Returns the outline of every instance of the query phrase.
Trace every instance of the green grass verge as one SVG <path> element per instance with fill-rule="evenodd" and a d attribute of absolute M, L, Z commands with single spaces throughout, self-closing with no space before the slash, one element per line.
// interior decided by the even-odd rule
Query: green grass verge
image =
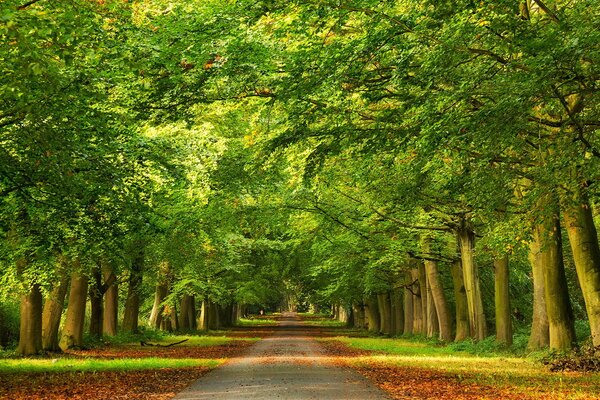
<path fill-rule="evenodd" d="M 273 319 L 267 318 L 242 318 L 237 322 L 237 326 L 243 326 L 241 327 L 250 326 L 258 326 L 273 325 L 277 325 L 277 321 Z"/>
<path fill-rule="evenodd" d="M 10 359 L 0 360 L 0 373 L 31 373 L 50 372 L 54 373 L 75 372 L 129 371 L 135 370 L 158 369 L 167 368 L 204 367 L 214 368 L 221 364 L 225 360 L 215 359 L 175 359 L 155 358 L 105 359 L 80 359 L 60 358 L 58 359 Z"/>
<path fill-rule="evenodd" d="M 347 324 L 344 322 L 328 319 L 316 319 L 314 320 L 305 320 L 304 319 L 303 324 L 311 326 L 332 327 L 341 328 L 346 327 Z"/>
<path fill-rule="evenodd" d="M 560 393 L 561 398 L 577 399 L 600 398 L 600 374 L 553 373 L 532 357 L 488 353 L 484 356 L 472 354 L 465 351 L 456 350 L 451 346 L 436 346 L 426 342 L 414 339 L 394 338 L 360 338 L 334 337 L 336 338 L 319 339 L 323 341 L 332 340 L 339 341 L 353 348 L 377 352 L 378 354 L 352 357 L 348 360 L 354 365 L 368 367 L 373 363 L 380 363 L 384 365 L 435 370 L 451 373 L 468 381 L 496 386 L 512 387 L 524 393 L 530 390 L 540 391 L 542 398 L 544 393 Z"/>

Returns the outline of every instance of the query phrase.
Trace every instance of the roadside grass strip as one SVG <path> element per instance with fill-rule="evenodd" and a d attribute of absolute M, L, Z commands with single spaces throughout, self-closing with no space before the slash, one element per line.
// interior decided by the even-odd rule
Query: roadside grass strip
<path fill-rule="evenodd" d="M 341 328 L 346 327 L 347 324 L 344 322 L 328 319 L 315 319 L 313 320 L 305 320 L 304 319 L 303 324 L 311 326 L 330 327 L 337 327 Z"/>
<path fill-rule="evenodd" d="M 414 368 L 426 370 L 435 370 L 451 374 L 464 381 L 514 388 L 525 393 L 529 390 L 535 390 L 542 398 L 551 393 L 562 393 L 561 398 L 600 398 L 600 373 L 552 372 L 539 362 L 530 358 L 495 355 L 486 356 L 467 354 L 442 346 L 436 347 L 429 344 L 403 339 L 375 338 L 357 338 L 337 337 L 320 340 L 342 342 L 351 348 L 377 352 L 372 354 L 342 357 L 346 363 L 359 368 L 367 368 L 374 365 Z"/>
<path fill-rule="evenodd" d="M 0 373 L 12 374 L 49 372 L 53 373 L 76 372 L 130 371 L 153 369 L 176 368 L 203 367 L 214 368 L 225 362 L 226 359 L 170 359 L 149 357 L 151 358 L 112 359 L 108 360 L 102 359 L 76 359 L 68 358 L 46 359 L 6 359 L 0 360 Z"/>
<path fill-rule="evenodd" d="M 273 325 L 277 325 L 277 321 L 273 319 L 267 318 L 242 318 L 240 319 L 239 319 L 236 325 L 244 327 L 249 326 L 256 326 Z"/>

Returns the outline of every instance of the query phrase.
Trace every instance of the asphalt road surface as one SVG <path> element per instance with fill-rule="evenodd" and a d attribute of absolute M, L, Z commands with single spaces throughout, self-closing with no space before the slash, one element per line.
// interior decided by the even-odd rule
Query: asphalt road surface
<path fill-rule="evenodd" d="M 302 328 L 302 323 L 294 313 L 286 313 L 278 323 L 275 334 L 258 342 L 242 357 L 233 359 L 205 375 L 175 397 L 176 400 L 209 399 L 217 400 L 232 399 L 324 399 L 365 400 L 389 399 L 386 394 L 355 371 L 333 365 L 324 353 L 320 344 L 310 336 L 310 330 Z"/>

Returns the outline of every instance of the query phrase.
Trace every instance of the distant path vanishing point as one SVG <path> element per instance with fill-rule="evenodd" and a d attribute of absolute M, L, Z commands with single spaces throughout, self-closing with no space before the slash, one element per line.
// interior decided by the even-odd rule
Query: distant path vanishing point
<path fill-rule="evenodd" d="M 275 334 L 258 342 L 242 357 L 232 360 L 205 375 L 177 395 L 174 399 L 181 400 L 211 399 L 215 400 L 234 399 L 322 399 L 367 400 L 390 399 L 385 393 L 357 372 L 332 365 L 325 360 L 326 356 L 321 346 L 304 328 L 295 313 L 284 313 L 282 320 L 278 324 Z"/>

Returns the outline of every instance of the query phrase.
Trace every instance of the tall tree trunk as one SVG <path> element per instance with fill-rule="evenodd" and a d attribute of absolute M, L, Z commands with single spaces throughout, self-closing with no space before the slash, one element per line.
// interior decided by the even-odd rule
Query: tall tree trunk
<path fill-rule="evenodd" d="M 597 232 L 594 222 L 591 208 L 588 200 L 585 195 L 580 195 L 576 202 L 564 204 L 564 219 L 572 251 L 578 278 L 585 302 L 588 319 L 590 324 L 592 341 L 594 346 L 600 346 L 600 250 Z"/>
<path fill-rule="evenodd" d="M 200 312 L 197 323 L 197 326 L 199 330 L 206 330 L 208 329 L 207 320 L 208 316 L 207 309 L 207 302 L 208 301 L 204 300 L 201 303 L 201 307 Z"/>
<path fill-rule="evenodd" d="M 425 260 L 425 267 L 430 290 L 439 327 L 439 339 L 445 341 L 450 341 L 452 336 L 450 315 L 446 299 L 443 288 L 439 279 L 439 274 L 437 264 L 437 262 L 432 260 Z"/>
<path fill-rule="evenodd" d="M 404 324 L 403 335 L 413 335 L 414 317 L 414 307 L 413 303 L 412 282 L 412 276 L 410 272 L 407 272 L 406 275 L 405 286 L 403 290 L 404 302 Z"/>
<path fill-rule="evenodd" d="M 221 324 L 219 312 L 217 303 L 209 302 L 207 303 L 208 309 L 208 319 L 207 326 L 208 324 L 208 329 L 213 330 L 217 330 L 221 328 Z"/>
<path fill-rule="evenodd" d="M 529 253 L 528 257 L 532 269 L 533 291 L 533 314 L 531 330 L 528 345 L 528 350 L 537 350 L 549 346 L 549 324 L 546 309 L 544 275 L 544 267 L 542 263 L 542 244 L 536 230 L 534 230 L 532 240 L 529 246 Z"/>
<path fill-rule="evenodd" d="M 103 333 L 103 322 L 104 312 L 103 305 L 104 291 L 102 283 L 102 273 L 99 266 L 95 266 L 92 271 L 92 281 L 89 287 L 89 293 L 91 310 L 89 331 L 90 335 L 100 338 Z"/>
<path fill-rule="evenodd" d="M 162 303 L 168 294 L 168 284 L 164 282 L 159 281 L 156 286 L 153 306 L 150 317 L 149 322 L 149 326 L 155 329 L 159 329 L 161 327 L 163 319 L 163 312 L 165 307 Z"/>
<path fill-rule="evenodd" d="M 474 259 L 474 244 L 475 236 L 472 228 L 469 222 L 463 218 L 457 233 L 460 249 L 467 302 L 471 334 L 474 339 L 481 340 L 487 336 L 487 329 L 485 316 L 483 306 L 478 269 Z"/>
<path fill-rule="evenodd" d="M 20 332 L 19 341 L 17 349 L 17 353 L 25 356 L 37 354 L 42 350 L 42 304 L 43 298 L 39 284 L 33 284 L 30 288 L 27 294 L 22 295 L 21 299 L 20 314 Z"/>
<path fill-rule="evenodd" d="M 413 268 L 411 271 L 412 281 L 415 282 L 412 286 L 413 300 L 413 328 L 412 330 L 413 334 L 423 334 L 424 330 L 423 319 L 423 311 L 421 297 L 423 295 L 420 290 L 419 277 L 419 273 L 418 268 Z"/>
<path fill-rule="evenodd" d="M 543 244 L 541 254 L 544 271 L 544 278 L 546 309 L 549 323 L 550 341 L 550 349 L 567 350 L 571 348 L 575 340 L 574 318 L 569 296 L 563 260 L 560 225 L 556 203 L 547 203 L 553 208 L 547 207 L 546 210 L 554 209 L 555 213 L 535 227 L 536 234 Z"/>
<path fill-rule="evenodd" d="M 366 300 L 366 315 L 368 323 L 368 331 L 371 332 L 379 333 L 380 329 L 380 319 L 378 307 L 378 300 L 376 295 L 370 295 Z"/>
<path fill-rule="evenodd" d="M 103 333 L 109 336 L 113 336 L 117 335 L 118 327 L 118 289 L 117 278 L 114 270 L 114 266 L 108 263 L 104 263 L 102 266 L 102 270 L 104 282 L 113 282 L 107 286 L 104 301 Z"/>
<path fill-rule="evenodd" d="M 69 284 L 69 277 L 67 274 L 63 274 L 60 279 L 59 283 L 53 289 L 45 301 L 42 318 L 42 344 L 43 350 L 47 351 L 56 352 L 61 350 L 59 346 L 59 327 L 64 306 L 64 302 Z"/>
<path fill-rule="evenodd" d="M 498 342 L 508 346 L 512 345 L 512 327 L 510 301 L 509 286 L 509 264 L 508 255 L 506 254 L 494 260 L 495 281 L 495 305 L 496 327 L 496 339 Z"/>
<path fill-rule="evenodd" d="M 123 330 L 126 332 L 138 332 L 139 309 L 140 305 L 139 291 L 142 282 L 144 261 L 144 250 L 141 244 L 136 249 L 136 253 L 133 258 L 130 273 L 128 291 L 124 309 Z"/>
<path fill-rule="evenodd" d="M 459 259 L 453 262 L 451 269 L 453 284 L 455 301 L 456 329 L 455 340 L 456 342 L 464 340 L 470 335 L 470 331 L 468 309 L 468 305 L 464 283 L 464 275 L 462 269 L 462 261 Z"/>
<path fill-rule="evenodd" d="M 365 328 L 365 314 L 364 307 L 363 305 L 353 301 L 352 305 L 354 317 L 354 327 L 357 328 Z"/>
<path fill-rule="evenodd" d="M 391 334 L 391 318 L 390 297 L 388 292 L 383 292 L 385 293 L 378 294 L 377 297 L 379 313 L 380 325 L 380 333 L 387 335 Z"/>
<path fill-rule="evenodd" d="M 424 264 L 421 260 L 418 260 L 418 281 L 422 313 L 421 314 L 422 321 L 422 325 L 420 333 L 426 336 L 429 324 L 428 320 L 427 297 L 427 287 L 426 274 Z"/>
<path fill-rule="evenodd" d="M 183 331 L 196 329 L 195 300 L 193 296 L 186 294 L 184 294 L 181 299 L 179 319 L 179 329 Z"/>
<path fill-rule="evenodd" d="M 439 335 L 439 324 L 435 307 L 433 296 L 431 292 L 430 282 L 427 278 L 426 281 L 427 305 L 426 307 L 427 321 L 427 337 L 434 337 Z"/>
<path fill-rule="evenodd" d="M 66 350 L 75 347 L 83 347 L 83 335 L 85 316 L 85 312 L 88 283 L 88 277 L 77 271 L 80 268 L 78 260 L 75 265 L 76 272 L 73 272 L 71 278 L 71 285 L 69 295 L 67 313 L 60 342 L 61 349 Z"/>
<path fill-rule="evenodd" d="M 403 289 L 395 289 L 391 292 L 392 316 L 392 320 L 394 321 L 392 333 L 394 335 L 402 335 L 404 331 L 404 321 L 403 296 Z"/>

